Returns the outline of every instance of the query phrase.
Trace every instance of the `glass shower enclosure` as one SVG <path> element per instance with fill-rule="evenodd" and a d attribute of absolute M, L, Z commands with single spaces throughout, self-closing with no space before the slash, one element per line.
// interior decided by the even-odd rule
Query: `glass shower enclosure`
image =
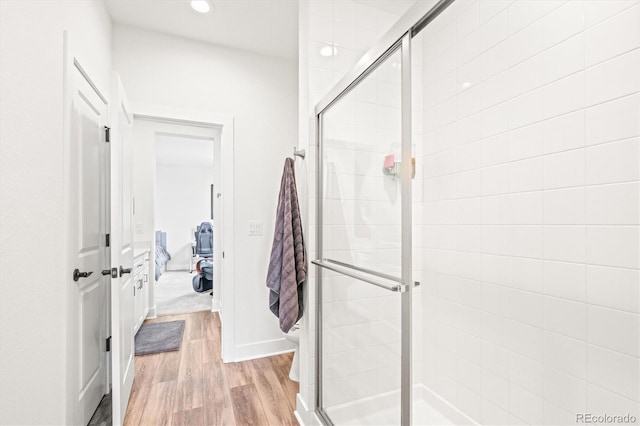
<path fill-rule="evenodd" d="M 411 424 L 412 402 L 412 294 L 420 284 L 413 279 L 412 240 L 412 180 L 415 176 L 415 155 L 412 142 L 411 49 L 412 29 L 397 30 L 408 23 L 402 20 L 370 54 L 370 60 L 362 62 L 316 107 L 319 150 L 317 260 L 312 262 L 319 267 L 318 280 L 317 382 L 318 414 L 326 424 Z M 443 1 L 411 25 L 415 28 L 436 17 L 452 1 Z"/>
<path fill-rule="evenodd" d="M 410 205 L 410 174 L 401 165 L 403 146 L 402 97 L 402 41 L 393 46 L 352 89 L 320 114 L 320 129 L 322 140 L 322 178 L 321 227 L 319 260 L 312 262 L 322 268 L 320 290 L 322 326 L 320 333 L 322 393 L 327 415 L 335 424 L 349 424 L 355 421 L 375 424 L 381 422 L 393 424 L 400 423 L 404 375 L 402 359 L 403 345 L 411 344 L 403 333 L 410 329 L 411 323 L 407 319 L 411 287 L 410 252 L 403 251 L 403 244 L 410 244 L 411 233 L 403 229 L 411 223 L 403 220 L 403 208 Z M 391 153 L 387 175 L 382 174 L 380 159 Z M 378 410 L 383 403 L 382 420 Z M 403 171 L 408 178 L 402 179 Z"/>
<path fill-rule="evenodd" d="M 636 1 L 524 1 L 445 0 L 417 2 L 316 107 L 316 140 L 318 144 L 316 298 L 316 413 L 324 424 L 347 425 L 577 424 L 586 412 L 640 419 L 640 303 L 639 185 L 640 175 L 640 3 Z"/>

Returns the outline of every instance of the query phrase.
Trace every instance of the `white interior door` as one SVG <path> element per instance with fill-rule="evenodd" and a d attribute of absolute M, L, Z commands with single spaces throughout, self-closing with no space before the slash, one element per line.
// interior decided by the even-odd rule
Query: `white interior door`
<path fill-rule="evenodd" d="M 111 264 L 117 271 L 117 278 L 112 278 L 111 293 L 112 368 L 113 425 L 119 425 L 123 423 L 135 373 L 134 360 L 134 293 L 132 273 L 121 274 L 121 270 L 132 270 L 134 246 L 133 239 L 132 150 L 131 133 L 133 118 L 129 111 L 125 93 L 118 76 L 114 75 L 112 89 L 112 123 L 110 139 L 111 153 Z"/>
<path fill-rule="evenodd" d="M 69 360 L 70 416 L 73 424 L 88 424 L 106 389 L 106 338 L 105 333 L 106 311 L 106 277 L 100 273 L 107 263 L 106 234 L 106 161 L 107 145 L 105 141 L 105 125 L 107 121 L 107 103 L 78 63 L 74 62 L 67 75 L 69 87 L 68 134 L 69 141 L 68 164 L 69 181 L 68 230 L 68 253 L 70 257 L 68 322 L 69 332 Z"/>

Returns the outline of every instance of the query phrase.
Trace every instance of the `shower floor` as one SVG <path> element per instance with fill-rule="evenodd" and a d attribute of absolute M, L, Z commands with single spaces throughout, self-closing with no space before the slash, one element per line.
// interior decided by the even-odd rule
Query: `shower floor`
<path fill-rule="evenodd" d="M 399 397 L 398 390 L 373 397 L 338 405 L 325 410 L 334 424 L 339 425 L 395 425 L 399 423 L 400 417 Z M 433 425 L 477 425 L 477 423 L 426 387 L 418 384 L 414 389 L 412 424 L 428 426 Z"/>

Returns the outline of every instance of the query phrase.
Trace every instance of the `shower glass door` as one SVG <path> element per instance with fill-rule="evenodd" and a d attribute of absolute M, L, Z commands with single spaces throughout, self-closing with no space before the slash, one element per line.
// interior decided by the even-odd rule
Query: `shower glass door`
<path fill-rule="evenodd" d="M 319 411 L 326 421 L 335 424 L 400 424 L 402 408 L 401 390 L 402 374 L 403 298 L 409 297 L 407 286 L 403 285 L 403 224 L 401 163 L 403 134 L 402 107 L 402 48 L 399 43 L 378 61 L 377 65 L 346 92 L 320 113 L 319 128 L 320 152 L 319 259 L 313 263 L 319 266 L 319 372 Z"/>

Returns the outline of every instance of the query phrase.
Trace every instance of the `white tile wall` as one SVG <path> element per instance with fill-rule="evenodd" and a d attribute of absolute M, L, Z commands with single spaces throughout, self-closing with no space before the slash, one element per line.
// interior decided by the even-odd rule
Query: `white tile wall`
<path fill-rule="evenodd" d="M 556 225 L 584 224 L 586 212 L 585 205 L 585 189 L 581 186 L 572 186 L 571 188 L 545 191 L 543 200 L 544 206 L 544 214 L 543 219 L 545 224 Z M 556 164 L 561 170 L 566 170 L 561 162 Z"/>
<path fill-rule="evenodd" d="M 601 23 L 590 28 L 585 31 L 586 48 L 585 53 L 585 66 L 591 66 L 637 48 L 638 29 L 637 20 L 637 6 L 635 6 L 617 14 Z"/>
<path fill-rule="evenodd" d="M 584 34 L 580 33 L 542 52 L 542 82 L 546 84 L 570 75 L 583 69 L 584 67 Z"/>
<path fill-rule="evenodd" d="M 542 126 L 543 150 L 544 155 L 583 147 L 585 139 L 585 115 L 583 111 L 576 111 L 576 112 L 556 117 L 543 121 L 540 125 Z"/>
<path fill-rule="evenodd" d="M 640 133 L 640 124 L 637 119 L 640 114 L 640 100 L 638 94 L 618 99 L 595 106 L 586 110 L 586 145 L 589 146 L 601 143 L 637 137 Z"/>
<path fill-rule="evenodd" d="M 419 35 L 422 59 L 423 133 L 418 139 L 422 143 L 423 191 L 422 277 L 432 291 L 423 293 L 423 382 L 481 424 L 575 424 L 577 412 L 633 414 L 640 419 L 640 340 L 640 139 L 640 50 L 638 1 L 479 0 L 448 9 Z M 438 43 L 452 32 L 447 27 L 455 27 L 456 39 L 444 52 Z M 456 115 L 449 111 L 456 104 Z"/>
<path fill-rule="evenodd" d="M 587 106 L 593 105 L 620 97 L 638 92 L 638 88 L 640 83 L 637 78 L 639 65 L 639 52 L 637 48 L 620 56 L 615 57 L 589 68 L 585 72 L 585 78 L 586 98 Z"/>
<path fill-rule="evenodd" d="M 640 168 L 638 167 L 640 160 L 640 147 L 638 138 L 598 145 L 591 147 L 586 150 L 586 183 L 591 185 L 611 183 L 637 181 L 640 175 Z"/>
<path fill-rule="evenodd" d="M 542 17 L 542 29 L 543 49 L 547 49 L 559 43 L 584 30 L 583 18 L 584 14 L 584 1 L 576 0 L 572 0 L 566 2 L 559 7 L 553 10 L 546 15 Z"/>
<path fill-rule="evenodd" d="M 596 306 L 589 306 L 587 314 L 587 325 L 589 332 L 588 341 L 593 344 L 613 349 L 619 352 L 636 357 L 639 355 L 639 344 L 640 332 L 638 316 L 632 313 Z"/>
<path fill-rule="evenodd" d="M 611 266 L 636 269 L 640 266 L 639 235 L 637 226 L 589 226 L 587 229 L 587 260 L 589 264 Z"/>
<path fill-rule="evenodd" d="M 605 389 L 623 396 L 637 402 L 640 397 L 639 388 L 639 383 L 637 378 L 640 373 L 640 363 L 638 358 L 630 356 L 601 347 L 589 344 L 587 352 L 588 377 L 590 382 L 595 385 L 599 385 Z"/>
<path fill-rule="evenodd" d="M 502 43 L 507 43 L 508 49 L 508 65 L 513 66 L 532 56 L 541 52 L 542 48 L 542 24 L 540 21 L 536 21 L 519 32 L 511 36 Z"/>
<path fill-rule="evenodd" d="M 585 80 L 585 76 L 583 71 L 577 72 L 547 85 L 542 88 L 542 114 L 545 119 L 554 117 L 577 110 L 584 107 L 585 93 L 584 94 Z"/>
<path fill-rule="evenodd" d="M 637 270 L 606 267 L 591 265 L 587 267 L 586 281 L 587 279 L 587 300 L 590 304 L 607 307 L 634 313 L 640 313 L 640 288 L 637 284 L 640 277 L 640 272 Z"/>
<path fill-rule="evenodd" d="M 584 341 L 560 335 L 550 331 L 545 331 L 544 336 L 544 341 L 543 360 L 544 364 L 557 370 L 565 372 L 579 379 L 586 379 L 587 375 L 587 365 L 586 345 Z"/>
<path fill-rule="evenodd" d="M 638 29 L 639 1 L 459 0 L 413 41 L 420 51 L 422 79 L 417 113 L 422 119 L 415 129 L 418 155 L 416 224 L 415 253 L 422 305 L 417 309 L 414 366 L 423 383 L 483 424 L 575 424 L 575 411 L 640 413 L 638 344 L 637 339 L 640 287 L 638 234 L 639 200 L 640 65 Z M 333 322 L 325 348 L 331 353 L 330 403 L 346 402 L 397 387 L 398 361 L 398 310 L 389 310 L 389 302 L 355 283 L 337 280 L 326 287 Z M 368 2 L 348 0 L 309 1 L 306 39 L 308 84 L 307 112 L 403 11 L 392 15 Z M 326 223 L 337 226 L 328 238 L 341 249 L 359 247 L 357 240 L 344 238 L 347 224 L 355 235 L 365 224 L 400 223 L 377 195 L 372 155 L 349 148 L 338 157 L 351 165 L 355 175 L 339 181 L 353 200 L 327 202 Z M 385 140 L 378 126 L 385 121 L 385 112 L 371 107 L 395 102 L 383 81 L 364 85 L 356 92 L 357 103 L 341 112 L 342 123 L 336 123 L 333 136 L 359 143 Z M 314 400 L 313 345 L 309 346 L 307 385 L 300 389 L 308 403 Z M 328 59 L 317 54 L 323 45 L 335 45 L 339 54 Z M 369 199 L 365 217 L 356 216 L 355 199 Z M 310 146 L 309 170 L 314 181 L 316 151 Z M 378 242 L 389 242 L 389 233 L 377 232 Z M 308 242 L 313 245 L 315 228 L 311 222 Z M 316 201 L 310 184 L 310 205 Z M 315 310 L 313 293 L 310 316 Z"/>

